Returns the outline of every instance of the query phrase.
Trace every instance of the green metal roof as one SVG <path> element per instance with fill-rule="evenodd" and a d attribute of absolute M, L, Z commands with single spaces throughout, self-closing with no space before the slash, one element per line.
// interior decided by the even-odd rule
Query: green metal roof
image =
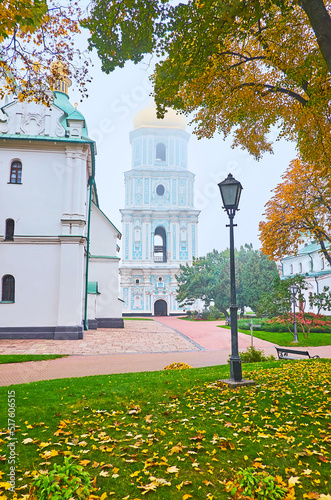
<path fill-rule="evenodd" d="M 300 255 L 309 254 L 316 252 L 320 252 L 321 250 L 320 244 L 314 242 L 310 244 L 303 247 L 298 250 L 297 254 L 289 255 L 285 257 L 282 259 L 283 261 L 291 259 Z M 331 248 L 327 245 L 326 246 L 327 248 Z"/>
<path fill-rule="evenodd" d="M 316 243 L 312 243 L 306 246 L 305 246 L 298 251 L 298 254 L 306 254 L 318 251 L 320 251 L 320 245 Z"/>
<path fill-rule="evenodd" d="M 69 115 L 68 114 L 67 120 L 71 119 L 72 120 L 83 120 L 85 123 L 85 119 L 83 115 L 76 109 L 75 110 L 75 111 Z"/>
<path fill-rule="evenodd" d="M 44 136 L 40 135 L 36 136 L 34 135 L 12 134 L 4 134 L 0 133 L 0 138 L 4 139 L 27 140 L 36 140 L 47 141 L 62 142 L 85 143 L 91 143 L 94 142 L 87 138 L 62 137 L 52 136 Z"/>
<path fill-rule="evenodd" d="M 98 282 L 88 282 L 88 285 L 87 290 L 88 294 L 100 294 L 100 292 L 98 292 Z"/>
<path fill-rule="evenodd" d="M 331 274 L 331 269 L 327 270 L 313 272 L 315 271 L 312 271 L 304 274 L 308 277 L 316 277 Z"/>
<path fill-rule="evenodd" d="M 62 92 L 54 91 L 54 100 L 53 105 L 65 113 L 61 120 L 61 125 L 69 132 L 69 128 L 67 122 L 68 116 L 72 119 L 84 120 L 84 125 L 82 135 L 88 139 L 88 131 L 86 126 L 86 122 L 84 116 L 70 103 L 68 95 Z"/>

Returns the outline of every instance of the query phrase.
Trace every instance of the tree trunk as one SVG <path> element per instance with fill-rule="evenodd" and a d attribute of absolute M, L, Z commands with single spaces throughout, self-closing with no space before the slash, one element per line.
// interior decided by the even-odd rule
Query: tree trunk
<path fill-rule="evenodd" d="M 328 67 L 330 74 L 331 72 L 331 18 L 324 4 L 323 0 L 298 0 L 298 4 L 304 11 L 308 17 L 311 25 L 315 33 L 318 44 L 323 57 Z"/>

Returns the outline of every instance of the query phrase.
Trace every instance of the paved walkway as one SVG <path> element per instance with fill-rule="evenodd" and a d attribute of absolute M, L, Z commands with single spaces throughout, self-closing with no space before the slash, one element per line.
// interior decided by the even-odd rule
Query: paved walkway
<path fill-rule="evenodd" d="M 221 322 L 189 322 L 173 317 L 164 317 L 154 321 L 125 321 L 125 329 L 107 329 L 85 332 L 84 339 L 75 341 L 35 340 L 0 340 L 0 354 L 71 354 L 69 358 L 14 364 L 0 365 L 0 386 L 25 383 L 42 380 L 104 374 L 162 370 L 167 365 L 174 362 L 184 362 L 194 367 L 211 366 L 226 364 L 231 349 L 230 330 L 216 327 Z M 276 354 L 274 344 L 254 338 L 254 346 L 263 349 L 267 355 Z M 308 348 L 309 353 L 331 358 L 331 346 Z M 250 336 L 238 333 L 239 349 L 243 350 L 251 344 Z"/>

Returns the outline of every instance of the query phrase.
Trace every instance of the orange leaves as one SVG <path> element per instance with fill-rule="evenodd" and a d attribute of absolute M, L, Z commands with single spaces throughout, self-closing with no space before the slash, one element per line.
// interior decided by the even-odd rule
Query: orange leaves
<path fill-rule="evenodd" d="M 327 241 L 331 236 L 331 211 L 330 207 L 331 193 L 331 184 L 328 175 L 324 175 L 317 165 L 311 166 L 297 159 L 292 161 L 282 179 L 282 183 L 275 188 L 274 195 L 266 205 L 265 217 L 267 221 L 259 223 L 260 235 L 263 252 L 273 259 L 281 259 L 284 255 L 297 252 L 298 246 L 304 241 L 303 236 L 315 236 L 317 241 Z"/>
<path fill-rule="evenodd" d="M 65 62 L 69 70 L 69 75 L 75 78 L 83 95 L 86 91 L 85 86 L 87 75 L 87 69 L 89 62 L 74 45 L 73 37 L 80 32 L 79 23 L 82 17 L 82 13 L 77 3 L 66 2 L 61 5 L 55 0 L 23 0 L 19 2 L 9 0 L 1 7 L 0 19 L 1 64 L 6 84 L 0 88 L 0 98 L 12 93 L 17 94 L 18 100 L 34 100 L 50 105 L 51 99 L 48 94 L 49 86 L 54 86 L 54 80 L 50 72 L 51 63 L 57 59 Z"/>

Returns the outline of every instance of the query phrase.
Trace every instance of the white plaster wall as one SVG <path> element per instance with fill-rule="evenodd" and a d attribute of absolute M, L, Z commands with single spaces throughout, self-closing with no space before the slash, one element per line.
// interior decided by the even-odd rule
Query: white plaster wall
<path fill-rule="evenodd" d="M 45 326 L 56 326 L 58 317 L 58 301 L 60 245 L 50 245 L 14 244 L 4 243 L 0 245 L 0 280 L 6 274 L 12 274 L 15 279 L 15 304 L 0 304 L 0 327 Z"/>
<path fill-rule="evenodd" d="M 58 313 L 58 325 L 63 326 L 70 326 L 81 325 L 83 316 L 82 311 L 82 302 L 84 286 L 84 273 L 85 269 L 84 260 L 84 245 L 83 241 L 79 244 L 76 242 L 63 241 L 61 245 L 60 261 L 59 266 L 60 279 L 59 288 Z"/>
<path fill-rule="evenodd" d="M 44 326 L 72 326 L 81 325 L 82 317 L 83 276 L 84 254 L 83 245 L 73 244 L 29 244 L 1 243 L 0 248 L 0 279 L 8 273 L 15 277 L 15 304 L 0 304 L 1 327 Z"/>
<path fill-rule="evenodd" d="M 64 210 L 64 199 L 67 187 L 69 199 L 73 195 L 72 185 L 74 179 L 79 179 L 86 174 L 86 164 L 78 159 L 75 167 L 76 171 L 70 165 L 64 149 L 65 145 L 61 148 L 57 148 L 48 143 L 30 143 L 28 151 L 26 143 L 19 141 L 8 141 L 0 143 L 0 187 L 1 205 L 0 234 L 3 234 L 4 222 L 7 218 L 15 219 L 15 235 L 32 235 L 55 236 L 63 233 L 61 220 Z M 9 184 L 11 162 L 14 160 L 20 160 L 22 164 L 22 184 Z M 80 204 L 79 211 L 85 211 L 87 190 Z M 70 209 L 74 208 L 69 201 Z M 81 235 L 85 230 L 81 227 Z"/>
<path fill-rule="evenodd" d="M 122 316 L 122 303 L 119 299 L 119 281 L 118 260 L 104 259 L 99 259 L 91 258 L 89 268 L 89 281 L 94 281 L 98 282 L 98 290 L 101 294 L 96 296 L 96 316 L 89 316 L 89 319 L 100 318 L 117 318 Z M 91 300 L 89 296 L 89 303 Z"/>
<path fill-rule="evenodd" d="M 112 256 L 116 256 L 117 252 L 116 247 L 118 238 L 117 237 L 117 232 L 112 225 L 98 208 L 95 204 L 92 203 L 91 214 L 90 244 L 90 254 L 93 255 Z"/>

